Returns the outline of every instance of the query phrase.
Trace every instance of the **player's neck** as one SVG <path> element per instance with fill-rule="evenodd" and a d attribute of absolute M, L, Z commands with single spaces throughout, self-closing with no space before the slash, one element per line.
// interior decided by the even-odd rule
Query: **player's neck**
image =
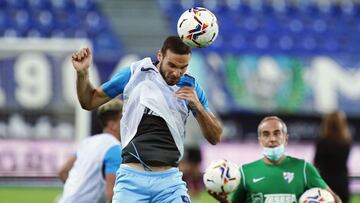
<path fill-rule="evenodd" d="M 160 65 L 159 61 L 155 61 L 154 63 L 153 61 L 153 65 L 159 70 L 160 70 Z"/>
<path fill-rule="evenodd" d="M 112 135 L 113 136 L 117 139 L 120 140 L 120 135 L 116 135 L 119 133 L 113 131 L 113 130 L 105 128 L 104 128 L 102 132 L 108 134 Z"/>
<path fill-rule="evenodd" d="M 277 165 L 281 163 L 285 160 L 286 156 L 287 155 L 282 155 L 278 160 L 274 161 L 271 160 L 266 157 L 263 157 L 263 160 L 266 164 L 271 165 Z"/>

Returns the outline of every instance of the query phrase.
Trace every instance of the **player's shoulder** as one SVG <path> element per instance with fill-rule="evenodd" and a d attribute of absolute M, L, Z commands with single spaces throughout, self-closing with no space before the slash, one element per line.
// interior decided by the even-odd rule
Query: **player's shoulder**
<path fill-rule="evenodd" d="M 106 143 L 117 145 L 120 145 L 120 141 L 113 136 L 113 135 L 106 133 L 100 133 L 102 134 L 98 134 L 91 136 L 93 137 L 89 137 L 95 142 Z"/>
<path fill-rule="evenodd" d="M 289 162 L 295 163 L 302 164 L 306 163 L 306 160 L 299 158 L 291 156 L 288 156 L 286 157 Z"/>
<path fill-rule="evenodd" d="M 99 139 L 99 135 L 101 134 L 95 134 L 93 135 L 92 135 L 81 140 L 80 144 L 86 144 L 87 143 L 97 141 L 95 140 Z"/>
<path fill-rule="evenodd" d="M 287 156 L 287 159 L 294 162 L 302 162 L 302 163 L 306 160 L 303 159 L 291 156 Z"/>
<path fill-rule="evenodd" d="M 310 165 L 312 164 L 303 159 L 295 157 L 289 156 L 287 156 L 286 159 L 287 159 L 287 163 L 292 165 L 295 166 L 305 167 L 305 165 Z"/>
<path fill-rule="evenodd" d="M 115 144 L 113 145 L 108 147 L 107 151 L 106 149 L 106 154 L 114 154 L 118 156 L 120 153 L 120 157 L 121 155 L 122 149 L 121 144 Z"/>
<path fill-rule="evenodd" d="M 197 83 L 196 84 L 195 78 L 188 73 L 185 73 L 180 79 L 180 80 L 176 85 L 179 87 L 189 86 L 192 87 L 196 87 Z"/>
<path fill-rule="evenodd" d="M 254 168 L 258 167 L 259 165 L 263 165 L 263 161 L 262 159 L 258 159 L 258 160 L 248 163 L 242 165 L 241 168 L 244 170 L 252 170 Z"/>
<path fill-rule="evenodd" d="M 131 72 L 133 73 L 138 71 L 141 72 L 154 70 L 157 71 L 157 70 L 150 57 L 147 57 L 140 60 L 133 62 L 130 66 Z"/>

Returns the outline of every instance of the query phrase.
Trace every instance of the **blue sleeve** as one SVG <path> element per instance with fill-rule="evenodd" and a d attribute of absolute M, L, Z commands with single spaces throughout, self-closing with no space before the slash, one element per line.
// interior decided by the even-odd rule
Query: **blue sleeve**
<path fill-rule="evenodd" d="M 199 84 L 195 81 L 195 85 L 194 88 L 199 99 L 199 100 L 207 112 L 210 112 L 210 109 L 208 105 L 208 100 L 204 91 Z"/>
<path fill-rule="evenodd" d="M 204 91 L 201 87 L 196 81 L 194 77 L 193 77 L 188 74 L 184 74 L 180 79 L 180 80 L 177 84 L 180 88 L 186 86 L 190 86 L 194 88 L 199 99 L 199 100 L 207 112 L 211 112 L 210 111 L 208 104 L 208 100 Z M 192 111 L 194 116 L 196 115 L 194 111 Z"/>
<path fill-rule="evenodd" d="M 106 174 L 116 174 L 116 172 L 120 166 L 120 165 L 122 161 L 121 154 L 122 150 L 120 145 L 118 145 L 111 147 L 106 153 L 104 159 L 104 164 L 103 162 L 104 168 L 105 175 Z"/>
<path fill-rule="evenodd" d="M 131 75 L 131 71 L 130 67 L 125 67 L 127 68 L 123 68 L 108 81 L 103 84 L 102 87 L 103 90 L 106 94 L 108 96 L 112 98 L 113 98 L 122 93 L 123 93 L 124 89 L 126 85 L 130 79 Z"/>

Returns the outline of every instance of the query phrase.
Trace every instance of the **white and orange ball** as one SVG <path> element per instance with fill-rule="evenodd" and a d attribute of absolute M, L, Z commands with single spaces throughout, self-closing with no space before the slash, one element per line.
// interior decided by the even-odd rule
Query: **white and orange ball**
<path fill-rule="evenodd" d="M 200 7 L 196 7 L 187 10 L 182 14 L 178 20 L 177 25 L 177 31 L 179 36 L 185 44 L 193 48 L 199 48 L 206 47 L 213 43 L 217 36 L 219 31 L 218 22 L 216 16 L 212 12 L 205 8 Z"/>
<path fill-rule="evenodd" d="M 324 189 L 318 188 L 311 188 L 303 193 L 300 198 L 299 201 L 299 203 L 335 203 L 335 200 L 332 194 L 328 191 Z"/>
<path fill-rule="evenodd" d="M 207 189 L 212 191 L 213 192 L 222 193 L 226 193 L 226 194 L 230 193 L 235 190 L 238 185 L 239 185 L 241 176 L 240 174 L 239 167 L 235 164 L 228 161 L 224 159 L 220 159 L 222 160 L 213 161 L 210 165 L 206 170 L 204 174 L 203 179 L 205 186 Z"/>

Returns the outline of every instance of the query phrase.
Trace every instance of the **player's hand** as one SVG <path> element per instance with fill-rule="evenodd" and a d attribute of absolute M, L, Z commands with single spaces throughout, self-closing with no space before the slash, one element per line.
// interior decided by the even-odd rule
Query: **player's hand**
<path fill-rule="evenodd" d="M 84 48 L 79 51 L 72 54 L 72 63 L 75 69 L 78 73 L 85 73 L 87 72 L 89 67 L 92 60 L 92 54 L 90 49 L 88 48 Z"/>
<path fill-rule="evenodd" d="M 227 199 L 227 194 L 223 193 L 218 193 L 208 190 L 207 191 L 207 192 L 221 203 L 230 203 L 232 202 Z"/>
<path fill-rule="evenodd" d="M 193 109 L 195 109 L 200 108 L 198 107 L 202 105 L 201 104 L 196 93 L 195 89 L 193 87 L 185 86 L 176 91 L 176 95 L 178 98 L 187 100 L 189 102 L 189 106 Z"/>

